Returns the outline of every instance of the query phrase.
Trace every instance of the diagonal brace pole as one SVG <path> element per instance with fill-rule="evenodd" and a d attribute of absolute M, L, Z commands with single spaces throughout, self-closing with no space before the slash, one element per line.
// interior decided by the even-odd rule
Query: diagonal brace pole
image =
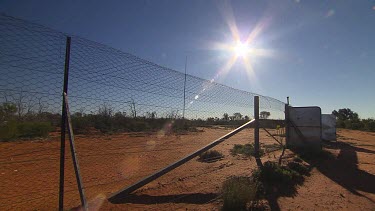
<path fill-rule="evenodd" d="M 80 173 L 80 170 L 78 160 L 76 154 L 74 139 L 74 135 L 72 126 L 70 113 L 67 94 L 64 91 L 64 98 L 66 115 L 66 119 L 68 126 L 68 132 L 70 144 L 71 153 L 75 172 L 76 179 L 80 197 L 81 202 L 81 206 L 85 209 L 83 210 L 88 210 L 88 206 L 85 195 L 82 180 Z"/>
<path fill-rule="evenodd" d="M 111 195 L 108 200 L 113 203 L 117 203 L 119 202 L 129 194 L 134 191 L 138 189 L 160 177 L 176 168 L 180 166 L 197 156 L 201 154 L 201 153 L 210 149 L 236 134 L 251 125 L 256 121 L 252 120 L 248 122 L 239 127 L 223 136 L 217 139 L 211 143 L 200 149 L 187 156 L 172 164 L 162 169 L 147 177 L 142 179 L 134 184 L 127 187 Z"/>

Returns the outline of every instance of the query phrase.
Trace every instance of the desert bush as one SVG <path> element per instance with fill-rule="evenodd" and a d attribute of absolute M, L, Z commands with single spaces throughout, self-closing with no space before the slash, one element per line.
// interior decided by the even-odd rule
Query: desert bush
<path fill-rule="evenodd" d="M 375 119 L 369 119 L 371 118 L 367 119 L 362 120 L 362 121 L 364 124 L 364 126 L 365 130 L 375 132 Z"/>
<path fill-rule="evenodd" d="M 18 123 L 17 127 L 18 133 L 17 131 L 17 136 L 23 138 L 28 138 L 43 137 L 47 137 L 49 133 L 50 132 L 54 129 L 53 128 L 49 122 L 20 122 L 22 123 Z"/>
<path fill-rule="evenodd" d="M 231 154 L 234 155 L 240 154 L 244 155 L 248 157 L 256 155 L 255 154 L 255 152 L 253 144 L 247 144 L 243 145 L 239 144 L 235 144 L 233 148 L 231 150 Z M 259 154 L 261 157 L 264 153 L 264 150 L 262 149 L 259 150 Z"/>
<path fill-rule="evenodd" d="M 357 121 L 359 122 L 352 122 L 351 125 L 351 129 L 356 130 L 360 130 L 365 128 L 365 124 L 363 122 Z"/>
<path fill-rule="evenodd" d="M 89 117 L 81 116 L 79 116 L 73 115 L 71 121 L 72 119 L 72 124 L 74 133 L 77 134 L 82 134 L 88 132 L 88 129 L 93 126 L 93 121 L 91 121 Z"/>
<path fill-rule="evenodd" d="M 293 162 L 289 162 L 287 165 L 288 168 L 297 172 L 302 175 L 309 175 L 309 168 L 305 166 L 305 165 L 300 162 L 296 162 L 292 161 Z"/>
<path fill-rule="evenodd" d="M 257 185 L 252 178 L 244 177 L 229 177 L 223 184 L 222 188 L 223 206 L 223 210 L 246 210 L 247 206 L 248 203 L 256 200 L 257 194 Z"/>
<path fill-rule="evenodd" d="M 11 121 L 5 122 L 1 125 L 0 126 L 0 139 L 3 140 L 10 140 L 17 137 L 17 122 L 13 120 Z"/>
<path fill-rule="evenodd" d="M 216 150 L 209 150 L 205 152 L 204 151 L 201 155 L 200 153 L 198 160 L 202 162 L 208 162 L 215 161 L 223 157 L 223 154 L 220 152 Z"/>
<path fill-rule="evenodd" d="M 17 122 L 13 120 L 2 124 L 0 127 L 0 138 L 3 140 L 10 140 L 18 138 L 30 138 L 43 137 L 47 137 L 49 133 L 49 132 L 53 131 L 53 128 L 49 122 Z"/>
<path fill-rule="evenodd" d="M 253 176 L 260 181 L 264 183 L 279 186 L 292 184 L 300 179 L 301 179 L 301 175 L 297 172 L 286 167 L 278 165 L 278 163 L 269 161 L 267 161 L 266 163 L 265 161 L 263 168 L 261 168 L 257 174 L 256 172 Z"/>

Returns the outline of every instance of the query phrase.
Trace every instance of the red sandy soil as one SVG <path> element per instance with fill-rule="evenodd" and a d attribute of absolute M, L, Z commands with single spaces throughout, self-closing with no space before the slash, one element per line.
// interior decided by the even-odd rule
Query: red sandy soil
<path fill-rule="evenodd" d="M 235 144 L 244 144 L 253 142 L 252 128 L 243 131 L 214 148 L 223 153 L 225 157 L 219 161 L 211 163 L 202 163 L 194 159 L 136 191 L 129 197 L 114 205 L 106 200 L 109 195 L 198 149 L 231 130 L 223 128 L 204 128 L 202 132 L 193 132 L 183 135 L 166 135 L 161 132 L 152 134 L 138 133 L 128 133 L 109 135 L 96 134 L 76 136 L 76 148 L 87 199 L 91 210 L 219 210 L 221 205 L 220 190 L 223 181 L 230 176 L 249 176 L 256 167 L 255 160 L 229 154 Z M 310 163 L 312 168 L 311 175 L 306 177 L 304 182 L 292 196 L 283 196 L 270 198 L 264 201 L 266 209 L 285 210 L 375 210 L 375 133 L 346 130 L 338 130 L 338 141 L 325 144 L 324 148 L 334 156 L 326 160 Z M 58 206 L 59 160 L 59 138 L 56 132 L 47 140 L 27 140 L 0 143 L 0 210 L 56 210 Z M 80 202 L 69 149 L 67 144 L 66 170 L 64 208 L 69 209 L 79 206 Z M 277 143 L 262 130 L 260 139 L 262 146 Z M 262 161 L 277 159 L 281 151 L 267 153 L 262 157 Z M 288 150 L 285 156 L 288 160 L 295 155 Z"/>

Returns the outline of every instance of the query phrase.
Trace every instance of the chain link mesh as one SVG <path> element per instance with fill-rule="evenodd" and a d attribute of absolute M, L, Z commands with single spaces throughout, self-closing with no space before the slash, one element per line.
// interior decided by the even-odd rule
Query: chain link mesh
<path fill-rule="evenodd" d="M 193 76 L 184 74 L 158 65 L 135 56 L 83 38 L 72 36 L 68 94 L 73 127 L 76 138 L 77 153 L 80 163 L 84 186 L 90 203 L 96 203 L 109 194 L 122 188 L 196 150 L 252 118 L 254 93 L 239 90 Z M 0 209 L 24 209 L 32 207 L 38 209 L 54 209 L 58 203 L 59 157 L 59 143 L 66 39 L 67 35 L 42 26 L 0 14 L 0 98 L 0 140 L 0 157 L 1 181 L 0 196 Z M 231 139 L 231 144 L 217 149 L 223 153 L 225 159 L 214 165 L 213 170 L 206 170 L 201 166 L 189 163 L 190 168 L 199 168 L 204 174 L 192 170 L 189 174 L 178 173 L 168 176 L 168 180 L 152 183 L 150 187 L 139 191 L 161 190 L 167 184 L 176 189 L 182 188 L 176 184 L 194 177 L 194 185 L 184 188 L 191 190 L 200 183 L 197 179 L 200 175 L 207 179 L 208 172 L 215 172 L 224 165 L 231 166 L 238 161 L 229 153 L 235 143 L 251 143 L 253 134 L 250 129 Z M 70 208 L 79 205 L 79 198 L 74 176 L 71 156 L 68 151 L 66 159 L 65 207 Z M 263 118 L 284 119 L 284 103 L 271 97 L 260 96 L 260 110 L 271 112 Z M 219 176 L 218 181 L 223 180 L 224 176 Z M 241 162 L 237 167 L 247 165 Z"/>

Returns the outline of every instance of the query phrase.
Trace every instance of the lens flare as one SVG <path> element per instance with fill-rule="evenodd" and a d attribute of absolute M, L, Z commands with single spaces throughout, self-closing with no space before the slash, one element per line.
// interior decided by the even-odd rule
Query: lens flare
<path fill-rule="evenodd" d="M 224 65 L 220 68 L 215 76 L 215 80 L 219 77 L 217 76 L 224 77 L 230 71 L 235 63 L 239 60 L 244 65 L 244 69 L 249 79 L 252 79 L 252 83 L 255 78 L 256 78 L 254 69 L 251 63 L 255 61 L 260 57 L 264 57 L 275 56 L 275 51 L 263 48 L 259 48 L 257 40 L 266 27 L 271 23 L 272 16 L 266 11 L 260 20 L 254 25 L 250 26 L 252 29 L 246 37 L 242 37 L 238 28 L 232 6 L 230 1 L 224 1 L 218 5 L 219 12 L 222 14 L 223 18 L 227 25 L 229 29 L 231 41 L 230 39 L 229 42 L 214 42 L 210 44 L 210 49 L 217 50 L 224 52 L 230 52 L 233 54 Z"/>
<path fill-rule="evenodd" d="M 239 40 L 233 48 L 233 52 L 234 51 L 237 57 L 246 57 L 247 53 L 249 52 L 249 48 L 247 44 L 245 43 L 243 43 L 240 41 Z"/>

